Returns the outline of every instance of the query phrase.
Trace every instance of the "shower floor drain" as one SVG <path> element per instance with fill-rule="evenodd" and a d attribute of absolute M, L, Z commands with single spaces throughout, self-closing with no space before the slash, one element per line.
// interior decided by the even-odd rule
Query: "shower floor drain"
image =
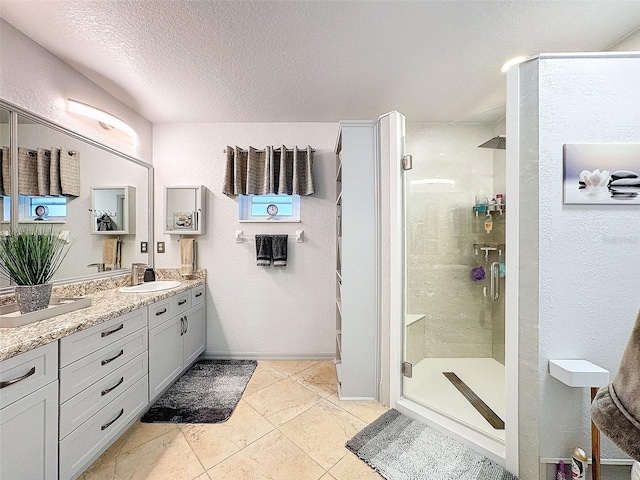
<path fill-rule="evenodd" d="M 460 392 L 471 404 L 492 426 L 494 428 L 498 430 L 505 430 L 505 423 L 486 403 L 453 372 L 442 372 L 447 378 Z"/>

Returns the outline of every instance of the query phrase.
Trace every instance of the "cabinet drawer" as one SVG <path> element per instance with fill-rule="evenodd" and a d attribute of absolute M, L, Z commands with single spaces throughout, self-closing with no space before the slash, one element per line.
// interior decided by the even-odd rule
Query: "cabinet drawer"
<path fill-rule="evenodd" d="M 148 401 L 147 388 L 148 390 L 147 376 L 145 376 L 99 411 L 60 442 L 59 451 L 59 478 L 64 479 L 72 478 L 83 470 L 97 455 L 101 453 L 111 440 L 120 434 L 123 428 L 127 426 L 147 405 Z"/>
<path fill-rule="evenodd" d="M 172 309 L 172 298 L 168 298 L 157 302 L 153 304 L 148 306 L 148 316 L 149 328 L 153 328 L 158 325 L 168 320 L 173 316 Z"/>
<path fill-rule="evenodd" d="M 119 340 L 135 331 L 147 326 L 147 308 L 142 308 L 71 335 L 60 340 L 60 366 L 63 367 L 98 350 Z"/>
<path fill-rule="evenodd" d="M 60 370 L 60 401 L 64 402 L 85 389 L 142 353 L 148 351 L 148 338 L 147 329 L 140 330 L 65 367 Z"/>
<path fill-rule="evenodd" d="M 187 310 L 191 307 L 191 290 L 186 290 L 188 291 L 178 294 L 171 298 L 172 302 L 172 312 L 174 316 L 182 313 Z"/>
<path fill-rule="evenodd" d="M 198 286 L 191 289 L 192 297 L 191 305 L 194 306 L 205 301 L 206 293 L 205 289 L 206 285 L 202 285 Z"/>
<path fill-rule="evenodd" d="M 58 342 L 53 342 L 43 346 L 0 362 L 0 409 L 48 384 L 56 380 L 58 376 Z"/>
<path fill-rule="evenodd" d="M 148 357 L 146 352 L 139 355 L 116 370 L 98 381 L 93 385 L 65 402 L 60 407 L 60 424 L 59 439 L 64 438 L 94 414 L 148 373 Z"/>

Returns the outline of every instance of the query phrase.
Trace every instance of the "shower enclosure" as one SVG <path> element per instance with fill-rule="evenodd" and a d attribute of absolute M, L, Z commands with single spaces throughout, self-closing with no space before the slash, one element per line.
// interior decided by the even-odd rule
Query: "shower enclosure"
<path fill-rule="evenodd" d="M 403 172 L 404 256 L 404 303 L 402 396 L 500 443 L 505 444 L 505 329 L 504 282 L 507 271 L 505 261 L 505 220 L 508 214 L 505 197 L 505 153 L 503 140 L 491 141 L 486 149 L 477 147 L 504 131 L 504 121 L 493 124 L 406 124 L 405 153 L 412 156 L 412 168 Z"/>

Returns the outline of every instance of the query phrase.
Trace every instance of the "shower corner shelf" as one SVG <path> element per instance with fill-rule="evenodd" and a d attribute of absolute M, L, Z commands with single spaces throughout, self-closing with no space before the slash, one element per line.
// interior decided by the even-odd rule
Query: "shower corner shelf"
<path fill-rule="evenodd" d="M 487 214 L 485 213 L 490 213 L 499 212 L 502 216 L 506 210 L 506 204 L 502 203 L 502 204 L 475 205 L 472 208 L 477 218 L 481 213 L 483 216 Z"/>
<path fill-rule="evenodd" d="M 481 250 L 487 257 L 490 251 L 497 251 L 499 255 L 503 254 L 505 250 L 505 245 L 497 243 L 473 243 L 474 255 L 478 255 Z"/>

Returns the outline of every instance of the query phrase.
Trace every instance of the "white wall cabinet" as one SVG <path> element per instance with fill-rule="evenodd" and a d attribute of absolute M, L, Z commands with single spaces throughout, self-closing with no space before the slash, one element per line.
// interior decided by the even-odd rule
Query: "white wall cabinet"
<path fill-rule="evenodd" d="M 202 186 L 173 186 L 164 188 L 164 234 L 200 235 L 205 233 L 205 215 L 204 208 L 206 200 L 206 187 Z"/>
<path fill-rule="evenodd" d="M 376 122 L 341 122 L 336 148 L 336 240 L 336 367 L 340 399 L 377 399 L 377 372 L 378 290 L 377 283 L 379 262 L 376 241 L 378 237 L 376 229 L 378 212 L 377 186 L 378 182 L 377 127 Z"/>
<path fill-rule="evenodd" d="M 92 216 L 91 227 L 91 233 L 99 235 L 112 235 L 135 234 L 136 224 L 136 188 L 133 186 L 124 186 L 104 187 L 91 187 L 91 212 Z"/>
<path fill-rule="evenodd" d="M 25 480 L 54 479 L 58 477 L 58 386 L 57 366 L 58 346 L 55 342 L 0 362 L 0 479 Z"/>
<path fill-rule="evenodd" d="M 206 348 L 206 321 L 205 290 L 203 285 L 169 299 L 149 306 L 150 323 L 149 328 L 149 397 L 153 401 L 169 387 L 179 376 L 186 369 L 191 365 Z"/>

